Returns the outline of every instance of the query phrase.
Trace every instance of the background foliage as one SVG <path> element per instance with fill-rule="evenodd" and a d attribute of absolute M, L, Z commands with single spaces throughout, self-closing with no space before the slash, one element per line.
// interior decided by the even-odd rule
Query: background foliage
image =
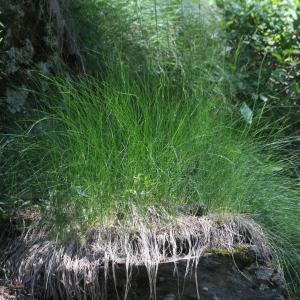
<path fill-rule="evenodd" d="M 121 57 L 130 67 L 132 72 L 138 75 L 140 79 L 161 74 L 167 75 L 176 93 L 182 93 L 182 88 L 176 89 L 177 84 L 184 84 L 184 93 L 194 88 L 199 77 L 206 77 L 208 81 L 214 82 L 219 80 L 216 71 L 216 60 L 222 69 L 223 57 L 225 46 L 220 41 L 221 31 L 218 24 L 220 16 L 213 5 L 205 1 L 172 0 L 168 1 L 155 1 L 149 0 L 137 1 L 73 0 L 71 6 L 66 7 L 66 13 L 71 16 L 74 28 L 76 28 L 89 71 L 104 78 L 108 68 L 112 68 L 107 61 L 118 61 Z M 210 52 L 220 55 L 219 61 L 211 58 L 216 56 Z"/>
<path fill-rule="evenodd" d="M 282 117 L 287 118 L 290 126 L 295 130 L 299 129 L 300 121 L 299 115 L 300 111 L 300 6 L 298 0 L 250 0 L 240 0 L 236 1 L 226 0 L 218 0 L 217 3 L 223 14 L 222 27 L 227 32 L 228 54 L 228 61 L 230 65 L 230 70 L 228 75 L 237 95 L 236 101 L 245 101 L 250 108 L 256 110 L 268 105 L 268 114 L 274 120 Z"/>

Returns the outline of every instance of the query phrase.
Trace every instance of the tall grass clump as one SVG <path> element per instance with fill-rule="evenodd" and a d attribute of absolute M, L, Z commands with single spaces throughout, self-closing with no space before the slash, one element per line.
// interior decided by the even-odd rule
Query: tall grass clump
<path fill-rule="evenodd" d="M 5 157 L 6 169 L 2 174 L 2 179 L 6 184 L 8 196 L 29 201 L 35 198 L 53 222 L 58 225 L 84 228 L 108 221 L 119 213 L 124 213 L 131 202 L 140 207 L 155 205 L 173 208 L 181 204 L 204 203 L 210 210 L 252 214 L 259 220 L 272 224 L 273 229 L 280 228 L 288 231 L 298 224 L 297 216 L 299 190 L 295 189 L 296 179 L 291 177 L 292 171 L 288 159 L 275 157 L 284 141 L 276 141 L 272 136 L 259 138 L 245 126 L 241 129 L 236 129 L 236 123 L 223 105 L 217 92 L 204 81 L 199 83 L 192 95 L 180 98 L 168 91 L 168 80 L 161 76 L 154 85 L 143 85 L 131 78 L 121 65 L 119 75 L 112 74 L 108 81 L 103 82 L 91 77 L 83 78 L 77 81 L 57 79 L 51 80 L 52 90 L 52 106 L 37 113 L 36 119 L 29 124 L 23 133 L 9 137 L 2 148 L 10 154 Z"/>
<path fill-rule="evenodd" d="M 299 179 L 293 177 L 292 168 L 297 157 L 278 156 L 278 152 L 290 140 L 277 140 L 276 134 L 261 137 L 261 133 L 256 137 L 257 130 L 249 130 L 249 125 L 238 128 L 235 120 L 224 106 L 217 92 L 204 81 L 199 83 L 192 95 L 178 98 L 168 90 L 168 80 L 162 77 L 148 85 L 131 79 L 122 64 L 118 73 L 112 73 L 109 80 L 104 82 L 92 77 L 84 77 L 79 80 L 54 79 L 50 80 L 52 105 L 37 113 L 34 120 L 26 122 L 26 129 L 22 133 L 7 137 L 2 145 L 2 164 L 1 180 L 6 189 L 4 195 L 7 200 L 37 205 L 45 223 L 54 228 L 55 234 L 65 238 L 74 237 L 95 226 L 112 223 L 127 217 L 127 213 L 133 204 L 143 213 L 149 205 L 164 209 L 176 216 L 177 209 L 184 205 L 203 204 L 212 212 L 247 213 L 264 226 L 278 252 L 284 252 L 285 264 L 294 264 L 288 270 L 297 276 L 299 268 L 299 194 Z"/>

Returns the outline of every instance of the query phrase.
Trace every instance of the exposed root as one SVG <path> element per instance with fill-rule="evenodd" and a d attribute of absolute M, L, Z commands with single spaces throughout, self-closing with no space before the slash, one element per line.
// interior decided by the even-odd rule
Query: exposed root
<path fill-rule="evenodd" d="M 74 241 L 63 244 L 49 239 L 48 235 L 49 229 L 39 224 L 35 224 L 16 241 L 6 252 L 6 259 L 5 268 L 10 271 L 12 276 L 24 283 L 31 285 L 33 292 L 39 289 L 43 291 L 44 298 L 64 299 L 106 299 L 106 285 L 109 274 L 113 274 L 114 280 L 117 281 L 115 269 L 121 264 L 126 266 L 127 284 L 124 295 L 118 295 L 121 299 L 126 297 L 130 285 L 131 267 L 143 265 L 147 268 L 152 297 L 155 298 L 156 274 L 159 263 L 174 262 L 184 259 L 189 260 L 193 266 L 197 266 L 198 260 L 205 251 L 212 248 L 221 248 L 231 252 L 237 247 L 247 244 L 252 244 L 256 246 L 261 256 L 266 257 L 270 255 L 265 236 L 260 227 L 253 221 L 243 216 L 215 215 L 209 215 L 200 217 L 183 215 L 171 220 L 164 216 L 164 222 L 161 222 L 159 217 L 153 217 L 153 210 L 149 218 L 139 216 L 136 212 L 132 210 L 132 218 L 117 226 L 110 226 L 93 229 L 87 235 L 85 243 L 81 244 Z"/>

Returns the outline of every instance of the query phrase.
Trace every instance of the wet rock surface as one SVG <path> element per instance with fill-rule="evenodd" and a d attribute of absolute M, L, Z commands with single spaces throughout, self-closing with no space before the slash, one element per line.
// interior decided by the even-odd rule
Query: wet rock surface
<path fill-rule="evenodd" d="M 270 261 L 263 260 L 258 256 L 251 256 L 253 246 L 249 246 L 232 254 L 220 249 L 215 249 L 207 253 L 200 258 L 196 267 L 195 261 L 182 260 L 170 263 L 161 263 L 158 267 L 156 279 L 150 284 L 146 266 L 135 266 L 128 274 L 131 283 L 127 284 L 126 269 L 125 265 L 115 265 L 114 272 L 110 271 L 107 275 L 105 286 L 104 273 L 100 274 L 99 281 L 99 285 L 95 286 L 94 295 L 91 297 L 83 292 L 82 298 L 78 295 L 68 295 L 69 299 L 105 299 L 111 300 L 118 299 L 125 299 L 126 294 L 128 300 L 158 299 L 159 300 L 191 300 L 195 299 L 208 300 L 278 300 L 289 299 L 286 285 L 283 276 Z M 4 272 L 0 273 L 0 300 L 17 299 L 25 300 L 34 299 L 45 299 L 42 289 L 39 293 L 31 294 L 31 287 L 21 283 L 4 280 Z"/>
<path fill-rule="evenodd" d="M 262 264 L 258 261 L 249 261 L 245 264 L 237 258 L 235 259 L 230 255 L 207 254 L 200 259 L 197 268 L 184 260 L 174 263 L 159 264 L 156 282 L 156 295 L 157 299 L 166 300 L 185 299 L 190 300 L 194 299 L 209 300 L 237 300 L 241 299 L 248 300 L 258 299 L 265 300 L 279 300 L 288 299 L 286 286 L 281 274 L 273 267 L 268 267 Z M 133 300 L 142 299 L 149 299 L 151 296 L 147 271 L 145 267 L 137 267 L 132 271 L 130 288 L 128 298 Z M 119 266 L 116 270 L 117 279 L 116 284 L 118 293 L 121 298 L 125 295 L 126 278 L 123 270 L 124 266 Z M 117 294 L 112 284 L 113 283 L 109 283 L 108 290 L 109 295 L 107 299 L 117 299 Z M 154 291 L 152 291 L 152 296 L 154 295 Z"/>
<path fill-rule="evenodd" d="M 131 300 L 154 299 L 154 294 L 158 300 L 177 300 L 181 299 L 192 300 L 196 299 L 207 300 L 278 300 L 289 299 L 287 293 L 286 286 L 281 274 L 271 267 L 267 267 L 254 262 L 246 266 L 242 266 L 230 256 L 223 256 L 215 254 L 207 254 L 199 260 L 197 268 L 193 265 L 184 260 L 174 263 L 159 264 L 156 282 L 156 290 L 150 288 L 147 270 L 145 266 L 136 267 L 132 270 L 130 285 L 126 285 L 126 274 L 124 265 L 116 266 L 115 270 L 116 282 L 114 281 L 112 272 L 107 279 L 107 298 L 99 292 L 98 299 L 124 299 L 126 291 L 126 286 L 129 290 L 127 299 Z M 0 300 L 17 299 L 25 300 L 34 299 L 44 299 L 43 296 L 37 297 L 33 297 L 30 292 L 30 288 L 20 283 L 0 280 Z"/>
<path fill-rule="evenodd" d="M 285 281 L 268 249 L 263 250 L 262 245 L 242 243 L 227 249 L 220 246 L 207 246 L 197 255 L 203 255 L 196 260 L 186 259 L 191 257 L 181 235 L 180 241 L 183 248 L 173 256 L 159 256 L 160 263 L 156 267 L 157 256 L 153 256 L 154 261 L 147 259 L 147 255 L 140 259 L 136 259 L 130 264 L 123 254 L 117 263 L 113 264 L 102 251 L 89 253 L 86 246 L 80 251 L 75 249 L 80 246 L 72 243 L 66 249 L 47 240 L 47 236 L 43 234 L 44 240 L 36 241 L 37 232 L 32 232 L 33 240 L 20 239 L 16 244 L 13 240 L 13 236 L 3 245 L 4 259 L 1 263 L 1 242 L 0 246 L 0 278 L 6 279 L 0 282 L 0 299 L 19 299 L 6 297 L 22 297 L 22 299 L 73 299 L 105 299 L 109 300 L 122 299 L 136 300 L 145 299 L 159 299 L 163 300 L 180 299 L 228 300 L 247 299 L 289 299 Z M 106 233 L 105 239 L 95 244 L 95 237 L 89 242 L 93 249 L 97 244 L 100 248 L 106 240 Z M 126 248 L 123 242 L 117 249 L 122 252 Z M 27 265 L 25 274 L 20 271 L 23 264 Z M 113 234 L 115 239 L 120 238 L 116 233 L 114 228 Z M 134 244 L 139 250 L 142 244 Z M 126 263 L 132 267 L 126 270 Z M 176 227 L 177 233 L 181 232 L 179 227 Z M 143 263 L 148 264 L 148 268 L 144 265 L 138 265 Z M 22 284 L 16 280 L 22 279 Z M 35 256 L 34 261 L 29 260 Z M 212 241 L 212 235 L 208 235 Z M 24 251 L 26 255 L 22 258 Z M 40 248 L 41 252 L 36 251 Z"/>
<path fill-rule="evenodd" d="M 71 299 L 125 299 L 126 294 L 128 300 L 154 299 L 165 300 L 177 300 L 182 299 L 191 300 L 195 299 L 208 300 L 280 300 L 289 299 L 286 284 L 282 275 L 276 268 L 271 261 L 264 259 L 258 255 L 254 245 L 243 247 L 229 254 L 228 250 L 212 249 L 201 257 L 196 265 L 196 261 L 182 260 L 158 264 L 157 275 L 150 285 L 149 280 L 149 275 L 145 266 L 134 266 L 126 275 L 126 268 L 124 264 L 115 265 L 114 270 L 110 269 L 106 279 L 102 272 L 99 276 L 99 284 L 93 288 L 93 297 L 83 293 L 82 298 L 78 295 L 67 295 Z M 17 299 L 45 299 L 42 288 L 31 295 L 31 287 L 19 282 L 11 282 L 0 271 L 0 300 Z M 127 283 L 127 274 L 131 280 Z"/>

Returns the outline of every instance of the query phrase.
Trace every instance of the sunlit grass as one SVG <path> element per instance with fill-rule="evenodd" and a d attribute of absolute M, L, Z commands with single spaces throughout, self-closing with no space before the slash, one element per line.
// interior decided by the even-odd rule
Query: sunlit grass
<path fill-rule="evenodd" d="M 71 226 L 86 228 L 95 224 L 106 222 L 118 212 L 124 212 L 130 202 L 139 206 L 162 205 L 171 208 L 186 203 L 203 203 L 212 211 L 227 211 L 237 213 L 250 213 L 257 219 L 269 224 L 278 218 L 274 226 L 287 229 L 295 225 L 286 226 L 292 219 L 297 225 L 297 218 L 290 214 L 297 209 L 297 199 L 299 192 L 294 189 L 295 179 L 289 177 L 290 171 L 288 160 L 279 159 L 274 156 L 283 145 L 273 140 L 272 136 L 265 137 L 263 142 L 254 136 L 255 129 L 247 133 L 247 125 L 238 129 L 235 122 L 227 111 L 213 89 L 202 93 L 204 82 L 199 82 L 199 89 L 188 96 L 180 98 L 168 93 L 168 82 L 162 78 L 157 83 L 156 89 L 146 84 L 141 85 L 125 73 L 106 82 L 102 82 L 90 77 L 76 81 L 55 79 L 51 81 L 52 89 L 52 105 L 46 110 L 39 112 L 37 118 L 25 133 L 12 138 L 7 146 L 17 157 L 13 157 L 13 171 L 9 170 L 10 191 L 14 196 L 25 200 L 38 199 L 43 211 L 50 215 L 56 224 L 63 227 L 67 224 Z"/>

